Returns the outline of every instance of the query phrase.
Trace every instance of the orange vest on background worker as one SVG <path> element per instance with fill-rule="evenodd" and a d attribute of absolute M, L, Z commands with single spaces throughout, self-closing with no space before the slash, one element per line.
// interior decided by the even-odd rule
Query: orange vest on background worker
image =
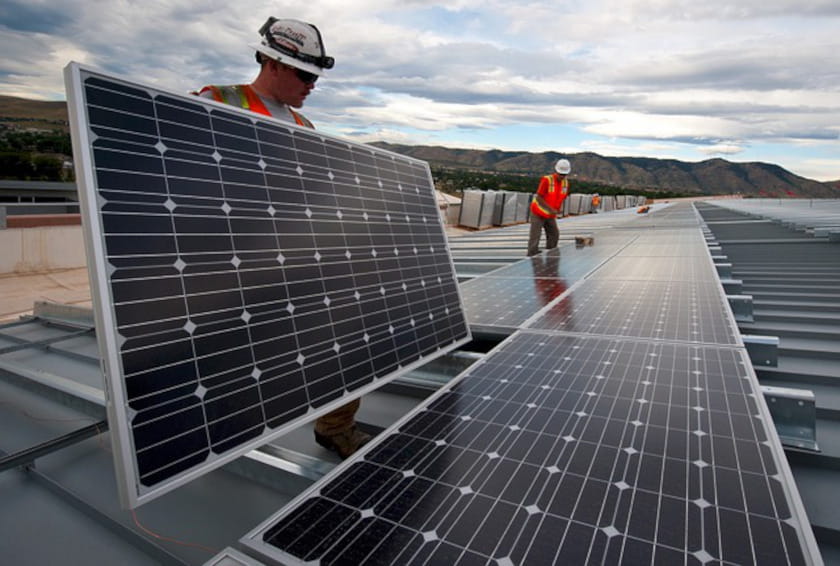
<path fill-rule="evenodd" d="M 235 106 L 271 117 L 270 111 L 266 107 L 260 98 L 250 85 L 230 85 L 222 86 L 210 85 L 202 88 L 197 94 L 200 95 L 210 90 L 215 101 Z M 314 128 L 314 125 L 305 117 L 291 108 L 287 107 L 294 119 L 296 124 L 305 127 Z"/>
<path fill-rule="evenodd" d="M 542 177 L 536 194 L 542 197 L 547 205 L 559 211 L 565 198 L 568 196 L 568 180 L 566 177 L 560 178 L 559 174 L 554 173 Z M 543 218 L 555 218 L 557 215 L 542 207 L 535 197 L 531 203 L 530 209 L 531 213 Z"/>
<path fill-rule="evenodd" d="M 600 197 L 597 195 L 595 195 L 592 200 L 592 206 L 594 207 L 598 207 L 600 204 Z"/>

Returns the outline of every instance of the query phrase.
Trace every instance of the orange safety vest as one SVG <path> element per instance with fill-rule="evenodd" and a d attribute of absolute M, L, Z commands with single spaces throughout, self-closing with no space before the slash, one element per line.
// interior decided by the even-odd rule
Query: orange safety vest
<path fill-rule="evenodd" d="M 230 85 L 222 86 L 210 85 L 202 88 L 198 94 L 202 94 L 209 90 L 212 94 L 215 101 L 237 106 L 264 115 L 271 116 L 271 113 L 254 90 L 250 85 Z M 296 123 L 301 126 L 310 128 L 314 128 L 314 125 L 302 115 L 288 107 L 288 108 Z"/>
<path fill-rule="evenodd" d="M 548 206 L 559 211 L 565 198 L 568 194 L 568 179 L 564 178 L 560 181 L 558 189 L 557 184 L 558 175 L 554 174 L 543 176 L 537 191 L 537 195 L 542 196 Z M 543 218 L 553 218 L 557 216 L 539 204 L 538 200 L 534 198 L 531 203 L 531 213 Z"/>
<path fill-rule="evenodd" d="M 598 207 L 600 204 L 600 197 L 596 195 L 597 196 L 594 196 L 592 200 L 592 204 L 594 207 Z"/>

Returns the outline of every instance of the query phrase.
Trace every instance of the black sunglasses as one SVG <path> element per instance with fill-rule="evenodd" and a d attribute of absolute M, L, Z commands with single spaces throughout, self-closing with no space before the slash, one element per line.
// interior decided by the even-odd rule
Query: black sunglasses
<path fill-rule="evenodd" d="M 312 73 L 299 69 L 295 67 L 291 67 L 295 72 L 297 76 L 303 83 L 308 84 L 314 84 L 318 80 L 319 76 L 316 74 Z"/>

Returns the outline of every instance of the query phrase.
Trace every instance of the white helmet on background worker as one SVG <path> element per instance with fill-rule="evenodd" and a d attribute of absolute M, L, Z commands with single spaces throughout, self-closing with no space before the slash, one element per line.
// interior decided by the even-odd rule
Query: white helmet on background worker
<path fill-rule="evenodd" d="M 334 59 L 325 55 L 325 50 L 319 30 L 314 25 L 294 19 L 278 19 L 270 16 L 260 29 L 261 40 L 259 44 L 248 44 L 257 51 L 257 61 L 261 63 L 261 54 L 279 62 L 319 76 L 323 75 L 325 70 L 334 67 Z"/>
<path fill-rule="evenodd" d="M 559 159 L 555 165 L 555 169 L 557 173 L 565 175 L 569 174 L 571 170 L 570 162 L 566 159 Z"/>

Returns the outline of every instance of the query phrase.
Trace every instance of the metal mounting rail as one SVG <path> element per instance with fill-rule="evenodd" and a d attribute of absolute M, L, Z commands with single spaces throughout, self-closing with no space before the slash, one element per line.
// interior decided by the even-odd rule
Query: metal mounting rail
<path fill-rule="evenodd" d="M 38 445 L 0 458 L 0 473 L 7 470 L 30 465 L 37 459 L 61 449 L 102 433 L 108 431 L 108 424 L 106 420 L 103 420 Z"/>

